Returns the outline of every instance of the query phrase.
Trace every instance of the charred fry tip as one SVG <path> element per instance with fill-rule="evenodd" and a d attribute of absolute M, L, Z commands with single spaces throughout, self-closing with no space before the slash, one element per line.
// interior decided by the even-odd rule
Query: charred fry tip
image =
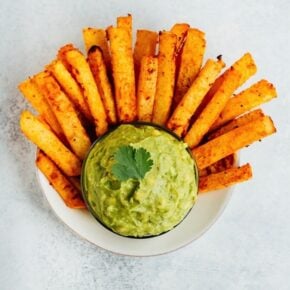
<path fill-rule="evenodd" d="M 95 53 L 93 52 L 100 51 L 103 55 L 103 52 L 100 46 L 94 45 L 93 46 L 92 45 L 88 51 L 88 54 Z"/>

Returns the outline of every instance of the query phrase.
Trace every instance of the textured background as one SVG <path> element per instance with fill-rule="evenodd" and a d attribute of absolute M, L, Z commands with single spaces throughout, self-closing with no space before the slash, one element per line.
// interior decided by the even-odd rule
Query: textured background
<path fill-rule="evenodd" d="M 225 1 L 158 1 L 83 1 L 29 0 L 23 1 L 1 1 L 0 8 L 0 78 L 0 147 L 1 161 L 0 174 L 1 178 L 0 203 L 0 285 L 0 290 L 27 289 L 238 289 L 290 289 L 289 271 L 290 267 L 290 168 L 289 142 L 290 138 L 289 76 L 290 50 L 289 30 L 290 24 L 290 1 Z M 169 28 L 177 21 L 186 22 L 207 32 L 208 45 L 207 56 L 212 57 L 222 54 L 228 65 L 247 51 L 252 52 L 259 68 L 258 74 L 249 82 L 265 77 L 277 86 L 280 98 L 265 106 L 265 111 L 273 116 L 278 130 L 277 134 L 243 151 L 241 155 L 241 162 L 250 161 L 254 168 L 255 178 L 248 183 L 237 186 L 233 197 L 221 218 L 205 235 L 192 244 L 176 252 L 162 256 L 149 258 L 136 258 L 117 256 L 94 246 L 76 236 L 56 218 L 41 194 L 35 176 L 34 161 L 35 147 L 20 134 L 18 124 L 19 112 L 28 106 L 16 89 L 17 84 L 26 77 L 37 72 L 54 57 L 57 49 L 66 42 L 72 42 L 82 48 L 81 28 L 85 26 L 96 26 L 105 27 L 115 21 L 115 17 L 128 12 L 133 14 L 135 27 L 156 29 Z"/>

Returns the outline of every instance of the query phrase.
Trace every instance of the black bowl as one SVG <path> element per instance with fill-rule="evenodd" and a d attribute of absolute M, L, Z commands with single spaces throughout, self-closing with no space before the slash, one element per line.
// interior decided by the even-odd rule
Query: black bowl
<path fill-rule="evenodd" d="M 114 126 L 103 135 L 96 139 L 93 144 L 92 144 L 82 165 L 81 180 L 81 185 L 82 195 L 86 205 L 91 215 L 104 227 L 113 233 L 123 237 L 131 238 L 136 239 L 144 239 L 156 237 L 167 233 L 176 227 L 187 217 L 191 210 L 194 205 L 190 208 L 182 220 L 172 228 L 169 230 L 156 235 L 150 235 L 138 237 L 134 236 L 126 236 L 121 234 L 114 231 L 102 222 L 95 213 L 90 204 L 88 200 L 87 193 L 85 189 L 84 183 L 84 179 L 86 163 L 91 152 L 95 145 L 102 140 L 112 132 L 122 125 L 132 125 L 136 127 L 141 126 L 150 126 L 158 129 L 167 133 L 171 135 L 179 141 L 184 141 L 180 137 L 173 132 L 168 129 L 167 128 L 157 124 L 149 122 L 143 122 L 133 122 L 129 123 L 121 124 Z M 194 162 L 194 170 L 196 182 L 197 186 L 199 177 L 198 174 L 198 170 L 195 159 L 191 152 L 191 151 L 189 148 L 186 149 Z"/>

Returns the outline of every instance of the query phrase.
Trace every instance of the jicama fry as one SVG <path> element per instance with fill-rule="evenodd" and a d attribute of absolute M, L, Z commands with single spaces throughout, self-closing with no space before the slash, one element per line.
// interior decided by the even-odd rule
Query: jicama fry
<path fill-rule="evenodd" d="M 74 186 L 62 172 L 58 168 L 53 161 L 52 161 L 40 150 L 37 155 L 36 162 L 37 166 L 40 170 L 46 177 L 50 183 L 58 193 L 68 207 L 73 208 L 86 208 L 85 204 L 82 198 L 80 190 Z"/>
<path fill-rule="evenodd" d="M 144 56 L 141 62 L 141 66 L 138 84 L 137 99 L 137 110 L 138 120 L 150 122 L 152 118 L 154 100 L 156 89 L 157 74 L 158 66 L 158 58 L 150 56 Z"/>
<path fill-rule="evenodd" d="M 44 125 L 45 125 L 47 129 L 52 131 L 51 127 L 49 125 L 46 121 L 44 117 L 42 116 L 44 115 L 37 115 L 36 117 L 38 121 L 39 121 Z M 68 144 L 63 143 L 66 145 Z"/>
<path fill-rule="evenodd" d="M 238 118 L 233 120 L 227 124 L 214 131 L 208 135 L 207 134 L 207 139 L 210 140 L 215 138 L 232 130 L 233 129 L 237 128 L 264 116 L 264 114 L 262 110 L 261 109 L 257 109 L 241 116 Z"/>
<path fill-rule="evenodd" d="M 218 190 L 221 189 L 231 186 L 237 183 L 243 182 L 249 180 L 252 176 L 252 170 L 250 164 L 246 164 L 242 166 L 235 168 L 230 168 L 218 173 L 207 175 L 209 176 L 200 177 L 199 182 L 199 193 L 201 193 Z"/>
<path fill-rule="evenodd" d="M 230 98 L 220 115 L 211 128 L 211 129 L 215 129 L 219 127 L 240 115 L 264 103 L 269 101 L 274 98 L 277 97 L 277 93 L 275 87 L 270 83 L 266 80 L 261 80 L 232 98 Z"/>
<path fill-rule="evenodd" d="M 84 99 L 84 97 L 81 90 L 79 86 L 68 70 L 66 68 L 63 63 L 59 60 L 54 60 L 51 64 L 47 66 L 47 70 L 54 76 L 63 89 L 64 91 L 73 103 L 77 110 L 78 110 L 85 116 L 87 120 L 92 120 L 92 117 L 88 106 Z"/>
<path fill-rule="evenodd" d="M 111 85 L 108 78 L 107 72 L 102 53 L 101 49 L 97 46 L 92 46 L 88 52 L 88 61 L 96 83 L 107 115 L 107 119 L 109 124 L 117 124 L 117 119 L 115 106 L 115 102 L 113 96 Z"/>
<path fill-rule="evenodd" d="M 177 38 L 176 51 L 177 56 L 179 54 L 183 46 L 184 42 L 186 38 L 187 33 L 190 27 L 190 25 L 186 23 L 178 23 L 174 24 L 170 31 L 175 34 L 176 34 Z"/>
<path fill-rule="evenodd" d="M 89 51 L 92 46 L 97 46 L 101 48 L 105 64 L 108 71 L 110 71 L 111 63 L 110 65 L 111 59 L 109 49 L 109 47 L 106 35 L 106 31 L 104 29 L 100 29 L 88 27 L 83 29 L 83 37 L 85 45 L 86 51 L 87 52 Z"/>
<path fill-rule="evenodd" d="M 153 122 L 161 125 L 165 125 L 169 116 L 173 97 L 174 90 L 175 76 L 176 65 L 175 60 L 175 55 L 176 49 L 177 37 L 174 33 L 168 32 L 161 32 L 159 36 L 159 41 L 158 70 L 155 99 L 154 101 L 153 116 L 152 120 Z"/>
<path fill-rule="evenodd" d="M 232 154 L 227 156 L 205 168 L 201 170 L 199 170 L 199 177 L 204 176 L 210 175 L 211 174 L 220 172 L 233 167 L 236 167 L 237 159 L 237 154 L 235 153 Z"/>
<path fill-rule="evenodd" d="M 134 58 L 135 72 L 136 80 L 138 80 L 139 76 L 140 67 L 142 58 L 145 56 L 154 56 L 155 54 L 156 46 L 158 39 L 158 35 L 155 31 L 145 30 L 137 30 L 136 41 L 134 49 Z"/>
<path fill-rule="evenodd" d="M 81 188 L 80 177 L 67 177 L 71 184 L 81 193 Z"/>
<path fill-rule="evenodd" d="M 45 127 L 46 125 L 46 128 L 54 133 L 55 133 L 52 129 L 50 125 L 47 122 L 42 114 L 39 115 L 37 115 L 36 118 L 39 122 L 40 121 Z M 56 133 L 56 135 L 59 139 L 65 146 L 69 148 L 69 144 L 64 134 L 62 132 L 63 136 L 61 139 Z"/>
<path fill-rule="evenodd" d="M 128 31 L 129 35 L 131 39 L 132 42 L 132 17 L 129 13 L 127 16 L 121 16 L 117 17 L 117 26 L 118 28 L 122 28 Z"/>
<path fill-rule="evenodd" d="M 36 83 L 39 89 L 45 97 L 54 113 L 58 121 L 61 126 L 63 131 L 70 146 L 73 151 L 80 159 L 84 159 L 91 145 L 90 139 L 81 123 L 81 122 L 73 105 L 67 96 L 63 92 L 53 77 L 47 73 L 40 73 L 34 77 Z"/>
<path fill-rule="evenodd" d="M 49 71 L 50 70 L 46 70 L 44 71 L 39 73 L 33 76 L 32 80 L 35 84 L 46 100 L 49 103 L 43 89 L 41 89 L 41 84 L 43 83 L 43 79 L 44 79 L 49 76 L 51 76 L 55 83 L 56 80 Z M 88 121 L 81 112 L 81 111 L 77 109 L 74 103 L 70 100 L 73 106 L 76 110 L 77 115 L 83 125 L 85 126 L 89 125 L 89 123 Z M 64 131 L 63 134 L 65 136 L 65 140 L 61 139 L 62 142 L 67 139 L 66 138 Z M 60 125 L 60 126 L 63 132 L 63 130 L 61 124 Z M 51 106 L 51 104 L 49 104 L 50 108 Z M 59 86 L 57 82 L 56 82 L 58 86 Z M 53 109 L 51 108 L 52 110 L 53 112 Z M 52 113 L 54 113 L 55 116 L 55 112 Z M 56 117 L 57 119 L 57 116 Z M 59 123 L 59 120 L 58 121 Z"/>
<path fill-rule="evenodd" d="M 246 53 L 239 59 L 220 76 L 215 82 L 208 93 L 207 94 L 202 103 L 198 109 L 193 119 L 197 119 L 198 117 L 213 97 L 220 87 L 224 81 L 230 73 L 232 69 L 239 71 L 241 75 L 240 82 L 238 86 L 239 87 L 245 83 L 250 77 L 256 73 L 257 69 L 257 68 L 253 59 L 250 53 Z"/>
<path fill-rule="evenodd" d="M 59 49 L 57 56 L 57 59 L 59 59 L 67 69 L 67 70 L 71 72 L 71 65 L 67 62 L 66 57 L 66 52 L 71 51 L 69 50 L 73 50 L 75 49 L 73 45 L 74 44 L 67 44 L 65 45 Z"/>
<path fill-rule="evenodd" d="M 20 127 L 25 136 L 35 144 L 51 158 L 64 173 L 69 176 L 79 176 L 81 172 L 81 163 L 79 159 L 57 138 L 55 134 L 51 131 L 40 121 L 28 111 L 23 111 L 20 118 Z"/>
<path fill-rule="evenodd" d="M 204 33 L 201 31 L 196 29 L 190 28 L 187 32 L 187 36 L 181 53 L 179 71 L 178 69 L 177 76 L 176 87 L 174 97 L 174 101 L 175 107 L 185 94 L 198 74 L 202 65 L 205 49 L 206 44 L 205 37 Z"/>
<path fill-rule="evenodd" d="M 75 49 L 69 51 L 65 54 L 65 58 L 67 62 L 71 65 L 72 69 L 72 73 L 76 79 L 83 90 L 84 97 L 88 105 L 96 127 L 96 132 L 97 136 L 104 134 L 108 129 L 107 117 L 105 111 L 98 89 L 91 71 L 89 65 L 86 60 L 82 53 Z"/>
<path fill-rule="evenodd" d="M 201 170 L 198 170 L 198 174 L 199 178 L 202 177 L 207 176 L 208 175 L 207 170 L 207 168 L 205 168 Z"/>
<path fill-rule="evenodd" d="M 200 146 L 192 150 L 194 156 L 198 167 L 200 171 L 221 159 L 252 143 L 261 139 L 276 132 L 273 122 L 269 116 L 265 116 L 260 118 L 246 124 L 238 128 L 232 130 L 220 136 L 215 138 Z"/>
<path fill-rule="evenodd" d="M 190 122 L 191 118 L 198 107 L 202 101 L 202 100 L 210 88 L 212 84 L 224 66 L 224 63 L 220 60 L 217 61 L 209 59 L 194 81 L 189 89 L 177 106 L 167 124 L 167 127 L 175 132 L 178 136 L 184 136 L 186 132 Z"/>
<path fill-rule="evenodd" d="M 233 68 L 231 72 L 223 82 L 219 89 L 209 103 L 202 112 L 198 118 L 193 124 L 183 140 L 188 144 L 190 148 L 194 148 L 200 143 L 202 139 L 209 130 L 225 106 L 230 97 L 239 85 L 241 75 L 238 71 Z"/>
<path fill-rule="evenodd" d="M 125 29 L 120 28 L 108 27 L 108 34 L 110 43 L 112 62 L 112 66 L 115 89 L 115 96 L 118 116 L 120 122 L 130 122 L 135 120 L 137 116 L 136 104 L 135 87 L 135 79 L 133 58 L 131 44 L 131 38 Z"/>
<path fill-rule="evenodd" d="M 30 78 L 19 84 L 18 88 L 26 99 L 30 102 L 33 107 L 38 113 L 42 115 L 45 120 L 49 125 L 54 132 L 61 140 L 65 140 L 65 138 L 62 130 L 55 116 L 48 103 L 44 97 L 38 89 L 35 83 Z"/>

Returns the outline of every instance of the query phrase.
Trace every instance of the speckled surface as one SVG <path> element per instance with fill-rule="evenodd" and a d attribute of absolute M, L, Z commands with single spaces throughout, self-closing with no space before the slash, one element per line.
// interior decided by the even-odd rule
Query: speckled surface
<path fill-rule="evenodd" d="M 0 1 L 0 28 L 1 32 L 0 57 L 0 147 L 1 161 L 0 174 L 1 178 L 0 205 L 0 290 L 81 289 L 290 289 L 290 168 L 289 142 L 290 138 L 289 70 L 290 56 L 289 18 L 290 4 L 289 0 L 275 1 L 182 1 L 182 5 L 175 1 L 55 1 Z M 228 65 L 246 51 L 252 52 L 260 69 L 251 82 L 265 77 L 276 84 L 280 98 L 263 107 L 275 120 L 278 130 L 276 135 L 250 147 L 241 154 L 241 162 L 250 161 L 254 168 L 255 178 L 250 182 L 237 186 L 233 197 L 221 218 L 205 235 L 192 244 L 176 252 L 159 257 L 137 258 L 117 256 L 94 246 L 75 235 L 55 217 L 41 193 L 35 177 L 34 160 L 35 147 L 24 139 L 18 129 L 19 112 L 28 106 L 16 89 L 17 84 L 27 76 L 37 72 L 54 57 L 58 47 L 67 42 L 73 42 L 82 48 L 81 30 L 82 26 L 106 26 L 114 22 L 115 16 L 131 12 L 135 19 L 135 26 L 155 29 L 168 28 L 176 21 L 187 22 L 207 32 L 208 46 L 207 57 L 223 54 Z"/>

